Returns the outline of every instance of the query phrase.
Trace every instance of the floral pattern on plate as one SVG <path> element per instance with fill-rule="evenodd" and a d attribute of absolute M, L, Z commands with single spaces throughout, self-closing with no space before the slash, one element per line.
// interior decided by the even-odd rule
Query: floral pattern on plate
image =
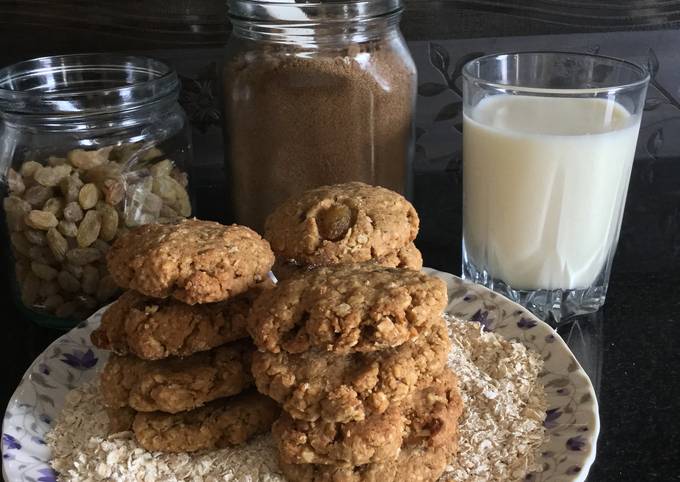
<path fill-rule="evenodd" d="M 426 269 L 446 281 L 449 294 L 447 312 L 461 319 L 478 322 L 487 330 L 521 342 L 541 354 L 545 362 L 545 370 L 541 375 L 550 405 L 543 423 L 550 436 L 542 449 L 543 472 L 528 475 L 525 480 L 539 482 L 584 482 L 595 455 L 599 423 L 597 401 L 589 379 L 564 342 L 549 326 L 536 318 L 522 307 L 483 287 L 466 282 L 450 274 Z M 88 320 L 58 339 L 43 352 L 28 369 L 8 405 L 2 429 L 3 474 L 7 482 L 56 482 L 58 476 L 49 466 L 50 452 L 44 441 L 44 437 L 61 408 L 68 391 L 93 378 L 107 359 L 108 354 L 93 347 L 89 338 L 91 331 L 99 325 L 104 308 L 96 313 Z"/>

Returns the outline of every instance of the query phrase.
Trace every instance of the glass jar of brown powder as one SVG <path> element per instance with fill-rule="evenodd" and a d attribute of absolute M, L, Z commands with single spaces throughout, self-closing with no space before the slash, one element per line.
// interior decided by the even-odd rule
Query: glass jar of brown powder
<path fill-rule="evenodd" d="M 230 172 L 233 206 L 237 221 L 261 230 L 267 215 L 287 197 L 316 186 L 349 181 L 360 181 L 383 186 L 409 195 L 410 165 L 413 148 L 413 124 L 416 90 L 416 68 L 398 26 L 402 9 L 401 0 L 302 2 L 291 0 L 230 0 L 230 16 L 233 26 L 224 72 L 227 145 L 227 165 Z"/>

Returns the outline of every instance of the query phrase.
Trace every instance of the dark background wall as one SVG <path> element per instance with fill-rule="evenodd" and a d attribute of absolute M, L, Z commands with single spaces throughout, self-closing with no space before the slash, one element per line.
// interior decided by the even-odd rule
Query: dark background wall
<path fill-rule="evenodd" d="M 10 61 L 32 55 L 49 54 L 56 50 L 69 51 L 87 46 L 90 50 L 171 48 L 221 46 L 228 37 L 229 27 L 226 17 L 226 0 L 0 0 L 0 24 L 2 28 L 3 54 Z M 402 28 L 409 40 L 421 40 L 614 31 L 626 31 L 650 28 L 674 28 L 680 20 L 680 0 L 405 0 L 408 11 Z"/>
<path fill-rule="evenodd" d="M 462 62 L 476 55 L 506 50 L 554 49 L 596 52 L 632 59 L 647 65 L 654 77 L 646 108 L 615 269 L 633 272 L 680 269 L 680 127 L 680 55 L 675 46 L 680 44 L 680 0 L 407 0 L 402 28 L 419 68 L 421 86 L 417 114 L 416 205 L 429 207 L 420 210 L 424 222 L 418 242 L 441 254 L 440 259 L 426 260 L 429 264 L 455 270 L 459 267 L 461 195 L 459 92 L 445 86 L 458 75 Z M 230 29 L 226 14 L 226 0 L 0 0 L 0 65 L 42 55 L 88 51 L 132 51 L 160 57 L 173 64 L 183 78 L 182 102 L 193 120 L 196 166 L 191 174 L 198 188 L 198 213 L 203 217 L 224 220 L 226 199 L 223 169 L 219 81 L 217 74 Z"/>

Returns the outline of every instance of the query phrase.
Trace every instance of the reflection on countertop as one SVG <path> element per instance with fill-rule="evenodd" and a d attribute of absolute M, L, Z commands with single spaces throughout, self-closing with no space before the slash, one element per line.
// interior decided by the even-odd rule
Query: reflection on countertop
<path fill-rule="evenodd" d="M 596 313 L 580 316 L 567 323 L 560 326 L 557 330 L 560 335 L 565 340 L 576 357 L 590 378 L 595 389 L 597 396 L 600 397 L 600 389 L 602 376 L 603 354 L 602 342 L 603 338 L 603 334 L 604 316 L 602 310 Z"/>

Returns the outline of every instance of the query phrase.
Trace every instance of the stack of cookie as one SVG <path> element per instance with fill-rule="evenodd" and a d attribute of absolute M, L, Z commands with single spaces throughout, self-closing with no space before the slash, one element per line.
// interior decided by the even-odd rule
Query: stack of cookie
<path fill-rule="evenodd" d="M 253 435 L 268 431 L 280 411 L 275 403 L 252 388 L 253 382 L 250 365 L 254 349 L 246 331 L 246 322 L 254 297 L 272 287 L 266 276 L 275 260 L 267 242 L 248 228 L 195 220 L 184 220 L 173 224 L 151 224 L 134 229 L 117 240 L 107 257 L 109 271 L 119 285 L 128 290 L 103 314 L 101 326 L 91 334 L 94 345 L 113 352 L 101 375 L 101 390 L 109 415 L 112 432 L 132 429 L 139 444 L 149 451 L 188 452 L 243 443 Z"/>
<path fill-rule="evenodd" d="M 285 278 L 300 270 L 320 266 L 348 263 L 372 262 L 383 266 L 416 269 L 422 268 L 422 256 L 413 242 L 418 233 L 419 219 L 414 207 L 401 195 L 387 189 L 358 182 L 319 187 L 287 200 L 268 217 L 265 227 L 265 238 L 270 242 L 277 259 L 274 272 L 279 279 Z"/>
<path fill-rule="evenodd" d="M 383 267 L 371 262 L 355 265 L 343 264 L 299 272 L 280 282 L 277 287 L 255 301 L 248 322 L 248 329 L 259 350 L 253 356 L 253 374 L 258 390 L 282 404 L 284 413 L 274 424 L 273 434 L 278 447 L 281 468 L 290 481 L 434 481 L 440 476 L 457 448 L 458 418 L 463 410 L 456 377 L 446 366 L 450 343 L 446 326 L 441 315 L 448 298 L 443 281 L 412 270 Z"/>

